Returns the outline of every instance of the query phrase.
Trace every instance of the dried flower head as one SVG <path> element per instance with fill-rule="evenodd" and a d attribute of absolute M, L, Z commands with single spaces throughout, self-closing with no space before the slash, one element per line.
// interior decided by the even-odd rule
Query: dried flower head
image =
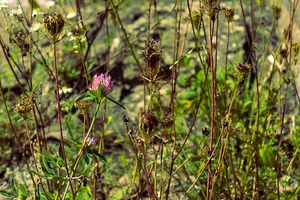
<path fill-rule="evenodd" d="M 273 7 L 272 5 L 273 15 L 276 21 L 277 20 L 280 18 L 281 14 L 281 7 L 277 5 L 274 5 Z"/>
<path fill-rule="evenodd" d="M 161 56 L 161 52 L 162 52 L 161 48 L 157 42 L 152 39 L 153 40 L 148 40 L 145 42 L 145 46 L 143 52 L 143 58 L 145 62 L 145 68 L 152 71 L 157 68 L 159 60 L 160 60 Z"/>
<path fill-rule="evenodd" d="M 91 107 L 92 103 L 90 102 L 89 102 L 80 101 L 76 102 L 76 107 L 82 110 L 84 113 Z"/>
<path fill-rule="evenodd" d="M 55 42 L 59 41 L 62 37 L 62 33 L 65 21 L 61 14 L 53 13 L 53 12 L 50 14 L 44 14 L 44 26 L 46 29 L 49 35 L 49 39 L 53 42 Z"/>
<path fill-rule="evenodd" d="M 24 56 L 30 51 L 29 50 L 29 44 L 26 40 L 29 34 L 28 33 L 28 32 L 23 29 L 21 29 L 15 28 L 12 32 L 9 37 L 9 41 L 14 44 L 15 44 L 21 49 L 23 57 Z"/>
<path fill-rule="evenodd" d="M 152 112 L 148 111 L 149 112 L 143 111 L 140 116 L 139 121 L 139 125 L 140 129 L 145 131 L 146 132 L 150 132 L 154 130 L 158 125 L 158 121 L 156 117 Z"/>
<path fill-rule="evenodd" d="M 228 23 L 233 21 L 233 18 L 235 13 L 234 9 L 230 8 L 225 8 L 225 16 L 228 22 Z"/>
<path fill-rule="evenodd" d="M 161 119 L 162 126 L 163 125 L 166 127 L 171 127 L 174 121 L 174 117 L 173 116 L 170 112 L 166 112 Z"/>
<path fill-rule="evenodd" d="M 102 93 L 105 95 L 110 93 L 111 91 L 112 93 L 113 87 L 113 81 L 112 81 L 110 76 L 105 74 L 101 73 L 99 77 L 96 73 L 96 75 L 94 75 L 94 79 L 93 81 L 90 89 L 93 90 L 97 91 L 99 86 L 103 87 L 102 88 Z"/>
<path fill-rule="evenodd" d="M 86 32 L 85 29 L 78 26 L 76 26 L 76 27 L 72 29 L 70 35 L 69 33 L 70 39 L 71 40 L 76 40 L 78 42 L 84 42 L 86 40 L 85 35 Z"/>
<path fill-rule="evenodd" d="M 243 81 L 251 70 L 251 66 L 247 63 L 243 63 L 239 62 L 235 64 L 235 69 L 237 78 L 239 82 Z"/>
<path fill-rule="evenodd" d="M 288 56 L 288 50 L 287 46 L 283 43 L 280 48 L 280 52 L 279 50 L 280 56 L 284 59 L 286 59 Z"/>
<path fill-rule="evenodd" d="M 130 122 L 130 117 L 126 115 L 124 115 L 123 118 L 124 123 L 126 123 Z"/>
<path fill-rule="evenodd" d="M 31 111 L 33 109 L 36 97 L 36 94 L 34 92 L 30 92 L 32 93 L 28 96 L 24 95 L 21 95 L 21 97 L 22 101 L 19 103 L 13 106 L 13 109 L 19 114 L 20 114 L 23 119 L 26 120 L 28 119 L 28 115 Z"/>
<path fill-rule="evenodd" d="M 191 16 L 191 20 L 194 27 L 198 30 L 200 29 L 202 21 L 202 16 L 203 18 L 202 12 L 198 11 L 193 11 L 195 12 L 192 12 Z"/>
<path fill-rule="evenodd" d="M 212 0 L 204 0 L 202 6 L 202 8 L 210 18 L 213 22 L 214 21 L 217 19 L 218 14 L 221 9 L 220 8 L 219 1 L 215 0 L 211 1 Z"/>
<path fill-rule="evenodd" d="M 206 127 L 203 129 L 202 128 L 202 133 L 204 136 L 208 136 L 210 133 L 210 129 Z"/>

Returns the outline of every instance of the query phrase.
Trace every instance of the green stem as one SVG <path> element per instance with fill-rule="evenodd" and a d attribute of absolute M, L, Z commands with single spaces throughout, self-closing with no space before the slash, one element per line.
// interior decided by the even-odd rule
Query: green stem
<path fill-rule="evenodd" d="M 92 120 L 91 124 L 87 133 L 84 139 L 80 149 L 77 155 L 77 157 L 75 163 L 73 167 L 73 169 L 70 175 L 71 178 L 74 174 L 78 165 L 80 159 L 82 155 L 84 147 L 85 147 L 87 140 L 90 135 L 96 119 L 97 114 L 98 114 L 101 103 L 101 101 L 99 100 L 96 107 L 96 111 Z M 64 199 L 70 183 L 68 182 L 67 186 L 66 186 L 64 194 L 62 199 Z"/>

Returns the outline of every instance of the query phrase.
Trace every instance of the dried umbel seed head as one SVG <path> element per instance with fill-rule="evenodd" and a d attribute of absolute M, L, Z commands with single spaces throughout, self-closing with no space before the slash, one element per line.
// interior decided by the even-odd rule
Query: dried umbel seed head
<path fill-rule="evenodd" d="M 145 131 L 146 132 L 150 132 L 154 130 L 158 125 L 158 121 L 156 117 L 152 112 L 148 111 L 149 112 L 144 111 L 142 112 L 141 113 L 139 121 L 139 125 L 140 129 Z"/>
<path fill-rule="evenodd" d="M 44 14 L 44 26 L 49 34 L 51 39 L 55 40 L 54 42 L 58 41 L 61 33 L 62 33 L 65 21 L 61 14 L 53 13 L 53 12 L 50 14 Z"/>
<path fill-rule="evenodd" d="M 191 15 L 191 20 L 194 27 L 198 30 L 200 29 L 203 15 L 202 16 L 202 12 L 196 11 L 194 11 Z"/>
<path fill-rule="evenodd" d="M 230 8 L 225 8 L 225 16 L 228 22 L 228 23 L 233 21 L 234 13 L 235 15 L 234 9 Z"/>
<path fill-rule="evenodd" d="M 162 52 L 161 48 L 158 43 L 159 42 L 155 42 L 152 38 L 152 40 L 148 40 L 145 42 L 145 46 L 143 52 L 143 57 L 145 62 L 146 68 L 151 70 L 156 69 L 156 68 L 161 57 L 161 52 Z"/>
<path fill-rule="evenodd" d="M 274 17 L 276 21 L 277 20 L 280 18 L 281 14 L 281 7 L 276 5 L 275 5 L 273 7 L 272 5 L 273 14 Z"/>
<path fill-rule="evenodd" d="M 20 114 L 23 119 L 26 120 L 28 119 L 28 115 L 31 111 L 33 109 L 36 97 L 36 94 L 34 92 L 30 92 L 32 93 L 28 96 L 24 95 L 21 96 L 22 101 L 19 103 L 13 106 L 13 109 L 19 114 Z"/>
<path fill-rule="evenodd" d="M 288 50 L 287 46 L 283 43 L 280 48 L 280 51 L 279 52 L 281 57 L 285 59 L 288 57 Z"/>
<path fill-rule="evenodd" d="M 29 45 L 27 41 L 26 40 L 29 34 L 28 33 L 28 32 L 23 29 L 21 29 L 15 28 L 12 32 L 9 37 L 9 41 L 14 44 L 15 44 L 21 49 L 23 57 L 24 56 L 30 51 L 29 50 Z"/>

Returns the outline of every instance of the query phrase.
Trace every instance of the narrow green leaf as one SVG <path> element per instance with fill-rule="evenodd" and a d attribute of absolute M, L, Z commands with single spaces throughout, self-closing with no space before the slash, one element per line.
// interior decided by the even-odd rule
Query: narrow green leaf
<path fill-rule="evenodd" d="M 22 184 L 19 185 L 20 187 L 21 194 L 25 197 L 29 196 L 28 195 L 28 194 L 24 185 Z"/>
<path fill-rule="evenodd" d="M 86 187 L 81 187 L 78 191 L 75 197 L 75 200 L 90 199 L 91 199 L 92 195 L 91 190 L 88 186 Z"/>
<path fill-rule="evenodd" d="M 32 8 L 36 9 L 40 8 L 40 7 L 36 0 L 28 0 L 28 2 L 32 7 Z"/>
<path fill-rule="evenodd" d="M 126 109 L 123 105 L 116 101 L 106 96 L 107 100 L 108 98 L 109 100 L 123 108 L 125 111 Z"/>
<path fill-rule="evenodd" d="M 98 98 L 96 97 L 87 97 L 80 100 L 83 102 L 87 101 L 91 101 Z"/>
<path fill-rule="evenodd" d="M 17 183 L 14 177 L 12 180 L 12 190 L 14 194 L 18 194 L 18 192 L 19 188 Z"/>
<path fill-rule="evenodd" d="M 92 97 L 99 98 L 101 97 L 99 92 L 92 90 L 90 90 L 86 93 L 88 94 Z"/>
<path fill-rule="evenodd" d="M 97 152 L 97 150 L 90 150 L 87 152 L 92 153 L 103 163 L 106 164 L 107 162 L 106 158 L 102 155 Z"/>
<path fill-rule="evenodd" d="M 4 191 L 5 190 L 0 190 L 0 194 L 4 195 L 5 196 L 13 198 L 11 199 L 18 197 L 16 195 L 10 192 Z"/>

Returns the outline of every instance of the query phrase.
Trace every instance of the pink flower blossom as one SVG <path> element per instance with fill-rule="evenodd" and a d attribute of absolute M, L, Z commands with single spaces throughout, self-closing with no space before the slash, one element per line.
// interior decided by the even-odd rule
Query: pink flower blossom
<path fill-rule="evenodd" d="M 100 84 L 101 87 L 102 85 L 102 92 L 103 94 L 107 94 L 111 92 L 112 92 L 113 88 L 113 83 L 110 76 L 105 74 L 101 73 L 99 77 L 97 74 L 94 76 L 94 80 L 93 81 L 90 89 L 93 90 L 97 91 Z"/>

